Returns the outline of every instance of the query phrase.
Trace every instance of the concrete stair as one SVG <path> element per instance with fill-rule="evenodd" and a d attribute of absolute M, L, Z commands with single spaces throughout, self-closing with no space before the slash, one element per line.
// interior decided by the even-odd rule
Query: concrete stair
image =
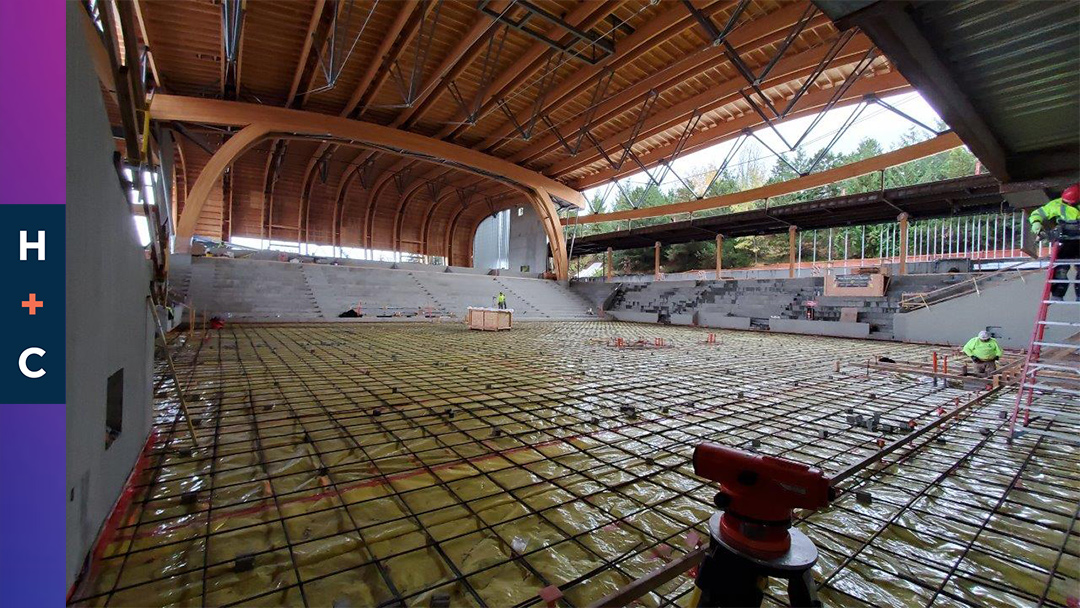
<path fill-rule="evenodd" d="M 593 304 L 566 286 L 554 281 L 532 278 L 497 276 L 413 264 L 408 268 L 347 266 L 240 259 L 196 257 L 173 279 L 178 291 L 181 284 L 197 310 L 237 320 L 269 320 L 296 321 L 337 319 L 339 314 L 360 304 L 365 320 L 422 320 L 432 316 L 453 315 L 463 317 L 468 307 L 491 307 L 499 291 L 503 291 L 518 320 L 584 320 L 597 318 L 586 313 Z"/>
<path fill-rule="evenodd" d="M 976 274 L 955 274 L 911 275 L 892 278 L 885 298 L 849 298 L 824 296 L 824 277 L 810 277 L 787 279 L 748 279 L 733 281 L 667 281 L 640 283 L 599 283 L 585 282 L 572 284 L 574 290 L 584 297 L 594 300 L 617 285 L 619 292 L 611 301 L 609 312 L 617 319 L 654 321 L 658 318 L 668 318 L 673 324 L 689 324 L 701 318 L 734 317 L 748 318 L 752 328 L 768 329 L 770 319 L 807 319 L 807 301 L 817 301 L 813 308 L 814 320 L 839 322 L 842 308 L 855 308 L 858 312 L 858 321 L 869 324 L 871 337 L 892 339 L 895 316 L 902 313 L 900 302 L 903 293 L 928 292 L 952 285 L 962 288 Z M 980 286 L 993 285 L 1019 278 L 1019 273 L 1008 273 L 996 276 L 981 275 Z"/>

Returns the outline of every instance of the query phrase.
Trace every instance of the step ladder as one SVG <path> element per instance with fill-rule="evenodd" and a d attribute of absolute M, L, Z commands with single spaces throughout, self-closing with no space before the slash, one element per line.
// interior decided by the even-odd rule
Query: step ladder
<path fill-rule="evenodd" d="M 1052 247 L 1044 286 L 1010 423 L 1009 441 L 1027 434 L 1044 436 L 1080 446 L 1080 302 L 1055 300 L 1051 296 L 1052 285 L 1071 282 L 1067 279 L 1054 279 L 1054 270 L 1059 267 L 1080 264 L 1080 260 L 1059 259 L 1060 242 L 1055 242 Z M 1050 310 L 1065 309 L 1064 321 L 1047 320 Z M 1036 420 L 1044 423 L 1030 427 Z"/>

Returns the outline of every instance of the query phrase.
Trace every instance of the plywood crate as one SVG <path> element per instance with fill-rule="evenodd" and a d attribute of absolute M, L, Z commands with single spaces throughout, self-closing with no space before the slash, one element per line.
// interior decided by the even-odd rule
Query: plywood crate
<path fill-rule="evenodd" d="M 467 322 L 470 329 L 488 331 L 509 330 L 512 326 L 512 317 L 513 311 L 509 309 L 480 308 L 470 307 L 467 311 Z"/>

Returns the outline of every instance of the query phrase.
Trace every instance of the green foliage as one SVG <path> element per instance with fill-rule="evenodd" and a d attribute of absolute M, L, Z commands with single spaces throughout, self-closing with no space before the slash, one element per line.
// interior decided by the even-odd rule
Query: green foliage
<path fill-rule="evenodd" d="M 760 159 L 763 150 L 745 146 L 738 157 L 719 176 L 715 165 L 687 179 L 694 192 L 682 184 L 666 190 L 653 186 L 638 185 L 619 192 L 607 206 L 599 195 L 588 201 L 589 214 L 665 205 L 733 193 L 797 178 L 812 167 L 815 173 L 879 155 L 887 151 L 876 139 L 866 137 L 849 153 L 830 152 L 821 157 L 800 148 L 785 161 L 775 158 L 771 167 Z M 961 147 L 874 173 L 770 199 L 769 207 L 845 195 L 974 175 L 977 160 L 966 148 Z M 787 260 L 788 237 L 785 233 L 724 239 L 724 268 L 744 268 L 762 264 L 780 263 Z M 685 220 L 691 216 L 699 218 L 764 208 L 766 201 L 752 201 L 737 205 L 698 212 L 625 221 L 588 224 L 567 228 L 568 239 L 575 232 L 582 236 Z M 713 267 L 715 258 L 715 241 L 704 240 L 664 247 L 662 251 L 662 272 L 671 273 Z M 616 273 L 652 273 L 654 253 L 651 248 L 614 252 L 614 265 Z M 858 256 L 863 227 L 834 228 L 833 259 L 842 259 L 844 237 L 849 238 L 849 256 Z M 866 226 L 866 255 L 876 255 L 884 226 Z M 913 127 L 902 136 L 897 148 L 908 146 L 931 137 L 925 131 Z M 817 260 L 828 259 L 828 239 L 821 232 L 818 239 Z M 811 259 L 814 251 L 807 236 L 803 238 L 803 260 Z M 594 261 L 603 261 L 603 255 L 586 256 L 581 262 L 583 267 Z M 708 185 L 703 197 L 695 195 Z"/>

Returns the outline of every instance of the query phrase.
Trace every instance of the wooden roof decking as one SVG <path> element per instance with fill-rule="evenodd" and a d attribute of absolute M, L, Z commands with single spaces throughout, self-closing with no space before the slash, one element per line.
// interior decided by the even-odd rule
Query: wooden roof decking
<path fill-rule="evenodd" d="M 509 161 L 583 190 L 638 170 L 630 160 L 616 171 L 587 138 L 574 155 L 558 140 L 577 141 L 583 123 L 608 154 L 616 157 L 626 143 L 647 164 L 655 164 L 672 153 L 694 112 L 702 114 L 684 152 L 703 148 L 763 123 L 741 94 L 749 86 L 723 46 L 715 45 L 685 3 L 672 0 L 530 0 L 532 5 L 595 37 L 611 41 L 612 53 L 594 64 L 579 58 L 591 49 L 565 30 L 534 15 L 528 26 L 570 46 L 566 54 L 481 12 L 481 6 L 516 22 L 527 14 L 530 2 L 453 0 L 424 2 L 396 0 L 302 0 L 245 2 L 234 89 L 226 91 L 221 0 L 134 1 L 159 79 L 159 93 L 227 99 L 349 117 L 455 143 Z M 293 239 L 444 255 L 456 239 L 455 255 L 467 251 L 474 227 L 493 210 L 524 204 L 509 186 L 446 166 L 334 142 L 266 140 L 245 153 L 231 168 L 227 193 L 218 183 L 220 206 L 198 224 L 203 231 L 220 218 L 229 228 L 210 235 Z M 773 103 L 782 108 L 811 75 L 816 78 L 792 114 L 819 110 L 872 46 L 861 33 L 851 37 L 824 71 L 816 68 L 842 34 L 806 0 L 691 0 L 690 4 L 723 29 L 734 12 L 741 12 L 726 41 L 754 73 L 767 66 L 802 19 L 805 23 L 759 88 Z M 841 100 L 850 104 L 868 93 L 906 90 L 908 85 L 881 56 Z M 189 161 L 176 187 L 191 188 L 205 152 L 184 137 L 175 140 Z M 536 118 L 528 139 L 515 129 L 514 120 L 525 127 Z M 652 90 L 656 95 L 645 116 L 640 112 Z M 279 164 L 271 159 L 282 146 L 287 148 Z M 387 173 L 407 172 L 408 180 L 396 180 Z M 206 139 L 220 146 L 220 133 Z M 476 188 L 473 200 L 461 195 Z"/>

